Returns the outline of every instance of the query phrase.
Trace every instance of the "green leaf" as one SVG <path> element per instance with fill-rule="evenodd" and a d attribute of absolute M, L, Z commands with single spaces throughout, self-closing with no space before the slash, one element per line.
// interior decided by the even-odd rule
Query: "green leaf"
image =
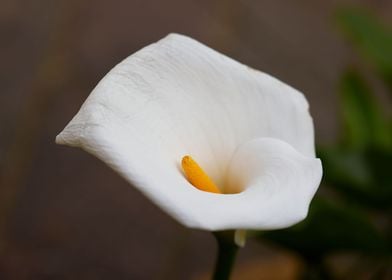
<path fill-rule="evenodd" d="M 372 175 L 368 167 L 364 154 L 357 151 L 335 148 L 321 148 L 319 147 L 317 151 L 318 155 L 322 160 L 324 172 L 324 179 L 329 183 L 335 183 L 349 185 L 354 185 L 358 188 L 366 190 L 367 186 L 372 184 Z"/>
<path fill-rule="evenodd" d="M 318 148 L 318 154 L 323 163 L 324 175 L 324 181 L 341 194 L 345 200 L 355 204 L 374 209 L 392 209 L 392 178 L 390 168 L 392 165 L 392 153 L 385 150 L 369 149 L 358 151 L 358 150 L 338 148 Z"/>
<path fill-rule="evenodd" d="M 392 29 L 383 24 L 373 16 L 363 10 L 355 9 L 340 9 L 337 14 L 337 20 L 345 33 L 359 49 L 377 68 L 387 83 L 392 89 Z"/>
<path fill-rule="evenodd" d="M 329 202 L 317 196 L 311 206 L 308 218 L 303 222 L 295 226 L 288 229 L 265 232 L 261 234 L 262 241 L 266 239 L 297 252 L 306 259 L 317 259 L 329 253 L 349 250 L 369 254 L 387 254 L 389 249 L 387 243 L 384 238 L 376 229 L 367 217 L 357 209 L 335 203 Z"/>
<path fill-rule="evenodd" d="M 348 70 L 343 76 L 340 88 L 340 93 L 342 108 L 341 108 L 344 127 L 343 128 L 343 142 L 348 146 L 361 149 L 368 146 L 377 146 L 390 148 L 392 146 L 391 131 L 388 122 L 376 101 L 371 91 L 362 78 L 355 70 Z"/>
<path fill-rule="evenodd" d="M 391 174 L 392 160 L 392 152 L 390 151 L 374 149 L 369 149 L 365 151 L 365 159 L 368 166 L 368 170 L 370 170 L 373 179 L 373 183 L 375 187 L 375 193 L 380 197 L 379 202 L 388 205 L 392 210 L 392 178 Z"/>

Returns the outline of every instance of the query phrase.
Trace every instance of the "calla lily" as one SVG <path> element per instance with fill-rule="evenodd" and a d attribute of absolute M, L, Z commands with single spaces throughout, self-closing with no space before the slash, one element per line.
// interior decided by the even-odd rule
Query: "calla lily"
<path fill-rule="evenodd" d="M 232 229 L 276 229 L 290 226 L 306 218 L 309 205 L 319 185 L 322 174 L 321 162 L 315 156 L 313 123 L 303 94 L 269 75 L 250 68 L 186 36 L 171 34 L 161 40 L 142 49 L 115 66 L 99 83 L 67 126 L 56 138 L 57 143 L 80 147 L 105 162 L 162 209 L 182 224 L 188 227 L 214 231 Z M 181 159 L 190 154 L 218 188 L 220 193 L 213 193 L 197 189 L 188 181 L 181 168 Z"/>

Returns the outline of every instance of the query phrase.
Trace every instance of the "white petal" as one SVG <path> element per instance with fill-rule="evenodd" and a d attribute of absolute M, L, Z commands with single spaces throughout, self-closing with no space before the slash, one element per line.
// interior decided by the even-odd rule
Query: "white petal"
<path fill-rule="evenodd" d="M 90 95 L 78 113 L 56 139 L 57 143 L 81 147 L 100 158 L 167 212 L 185 225 L 204 229 L 269 228 L 287 226 L 303 217 L 313 194 L 318 185 L 316 175 L 321 176 L 320 162 L 314 158 L 313 126 L 306 101 L 302 94 L 272 77 L 243 65 L 187 37 L 173 34 L 127 58 L 108 73 Z M 186 181 L 179 168 L 182 155 L 191 154 L 219 186 L 224 186 L 226 181 L 226 171 L 236 149 L 253 139 L 263 137 L 279 139 L 276 150 L 277 155 L 299 165 L 312 163 L 315 170 L 310 179 L 305 171 L 292 175 L 291 170 L 272 169 L 292 176 L 291 181 L 305 183 L 294 192 L 288 192 L 295 185 L 283 186 L 276 184 L 277 180 L 272 180 L 270 186 L 265 186 L 262 177 L 263 187 L 251 187 L 242 193 L 235 195 L 216 195 L 197 190 Z M 286 201 L 289 193 L 293 198 L 289 208 L 278 211 L 279 197 Z M 273 202 L 264 202 L 265 189 L 275 194 Z M 261 155 L 255 154 L 255 162 L 268 166 Z M 235 180 L 245 180 L 246 176 L 237 174 Z M 271 190 L 285 190 L 281 196 Z M 263 174 L 256 165 L 254 173 Z M 254 197 L 253 192 L 264 196 Z"/>

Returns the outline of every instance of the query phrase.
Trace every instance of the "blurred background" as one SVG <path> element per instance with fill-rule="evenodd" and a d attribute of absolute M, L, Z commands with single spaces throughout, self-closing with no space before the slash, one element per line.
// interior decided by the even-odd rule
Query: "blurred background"
<path fill-rule="evenodd" d="M 275 76 L 305 93 L 309 101 L 315 124 L 318 153 L 324 164 L 324 179 L 306 221 L 290 229 L 260 233 L 252 233 L 247 245 L 240 252 L 232 279 L 392 279 L 391 243 L 392 229 L 392 140 L 391 111 L 392 89 L 392 1 L 384 0 L 351 1 L 271 0 L 254 1 L 192 0 L 115 0 L 111 1 L 45 0 L 40 1 L 0 0 L 0 72 L 0 279 L 208 279 L 214 264 L 216 247 L 213 237 L 207 232 L 185 229 L 162 212 L 99 160 L 80 150 L 54 145 L 54 138 L 77 111 L 96 83 L 117 63 L 132 53 L 172 32 L 186 34 L 235 59 Z"/>

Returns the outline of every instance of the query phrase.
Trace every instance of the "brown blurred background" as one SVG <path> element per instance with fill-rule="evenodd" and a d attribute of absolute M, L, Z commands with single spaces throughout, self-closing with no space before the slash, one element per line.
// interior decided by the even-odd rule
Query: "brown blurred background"
<path fill-rule="evenodd" d="M 392 20 L 392 1 L 382 0 L 353 1 L 275 0 L 252 1 L 216 0 L 207 1 L 185 0 L 156 1 L 150 0 L 79 1 L 75 0 L 62 1 L 46 0 L 40 1 L 0 0 L 0 59 L 0 92 L 0 279 L 200 279 L 212 270 L 216 247 L 212 236 L 206 232 L 185 229 L 163 213 L 104 164 L 81 150 L 55 145 L 54 138 L 77 111 L 96 83 L 117 63 L 132 53 L 172 32 L 186 34 L 235 59 L 273 75 L 305 93 L 311 105 L 311 111 L 314 118 L 318 143 L 329 143 L 336 138 L 338 112 L 336 92 L 338 78 L 346 65 L 357 59 L 338 32 L 332 18 L 337 6 L 349 4 L 359 4 L 371 10 L 387 22 Z M 301 260 L 285 251 L 251 241 L 241 250 L 234 279 L 294 279 L 301 266 Z"/>

